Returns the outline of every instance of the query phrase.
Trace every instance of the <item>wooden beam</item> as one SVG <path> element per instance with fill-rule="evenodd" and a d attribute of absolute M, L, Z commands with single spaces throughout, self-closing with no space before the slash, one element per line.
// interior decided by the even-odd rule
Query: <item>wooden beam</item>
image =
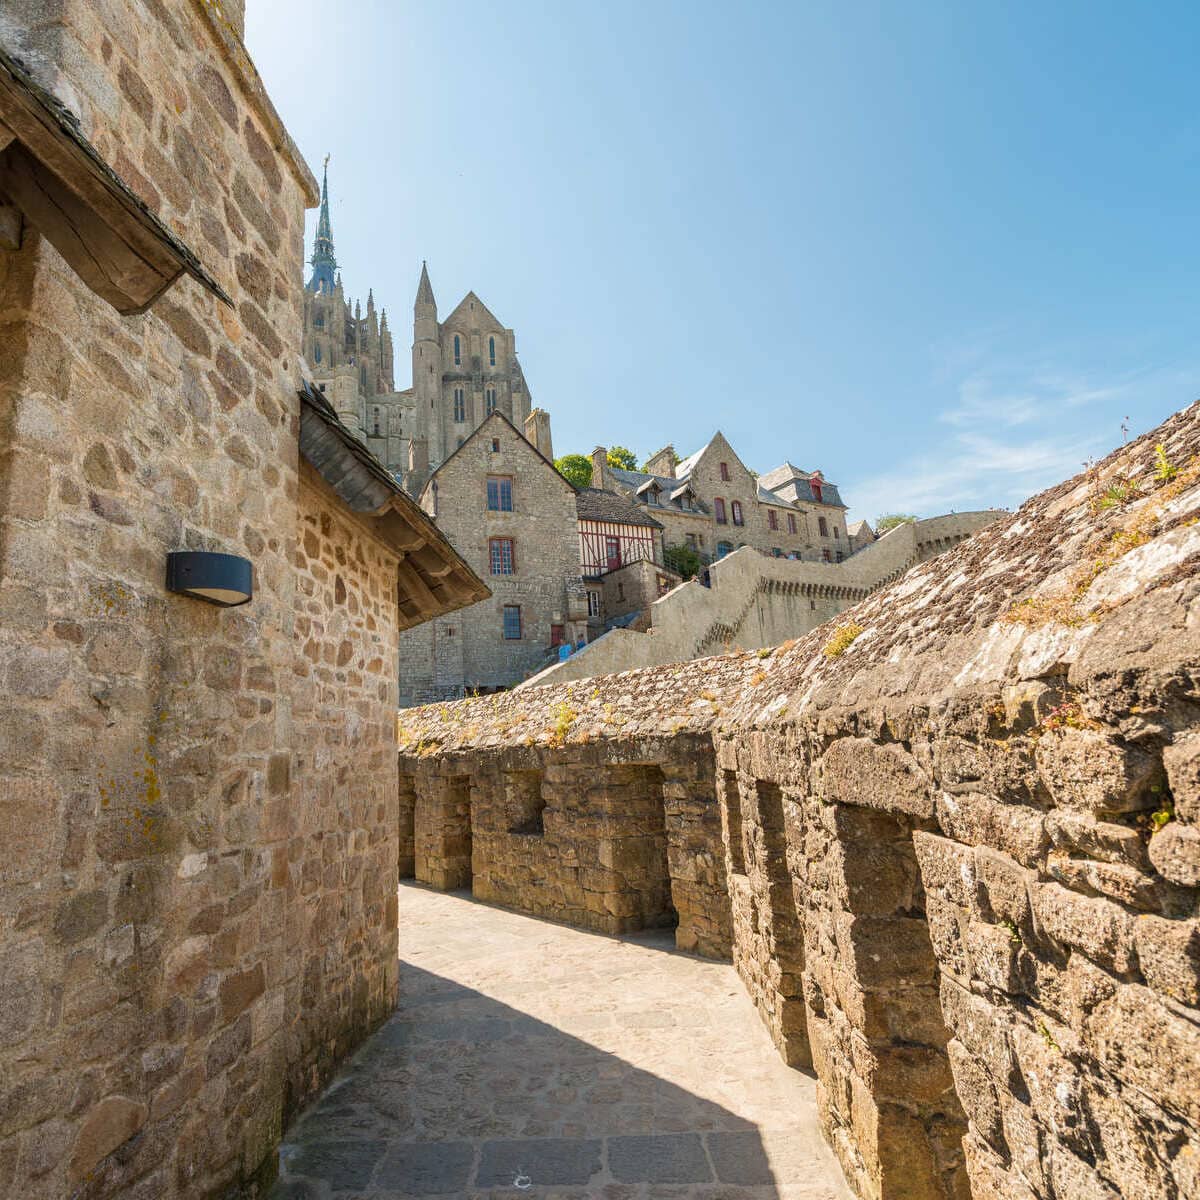
<path fill-rule="evenodd" d="M 397 579 L 401 594 L 419 606 L 420 610 L 430 615 L 436 615 L 443 610 L 443 606 L 422 577 L 415 566 L 406 560 L 402 560 L 397 566 Z"/>

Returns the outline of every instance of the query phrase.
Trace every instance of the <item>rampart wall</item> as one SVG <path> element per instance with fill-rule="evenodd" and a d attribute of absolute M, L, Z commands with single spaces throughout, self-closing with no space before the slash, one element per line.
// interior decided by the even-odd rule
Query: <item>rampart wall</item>
<path fill-rule="evenodd" d="M 1200 1195 L 1200 436 L 1200 406 L 1192 406 L 1161 428 L 885 588 L 795 645 L 512 693 L 404 715 L 402 773 L 439 773 L 493 777 L 517 748 L 547 773 L 572 759 L 582 768 L 557 803 L 578 806 L 576 855 L 581 863 L 622 825 L 630 761 L 671 763 L 676 742 L 713 769 L 693 826 L 713 859 L 718 810 L 733 961 L 785 1061 L 815 1074 L 822 1125 L 859 1196 L 989 1200 L 1174 1199 Z M 537 858 L 522 859 L 523 886 L 490 894 L 500 902 L 577 921 L 555 889 L 586 874 L 546 877 Z M 473 878 L 513 877 L 507 845 L 483 838 L 469 847 Z M 457 810 L 461 830 L 489 820 L 495 785 Z M 660 914 L 630 905 L 608 928 L 625 930 Z M 651 894 L 630 875 L 616 889 Z M 718 875 L 709 874 L 708 899 L 714 912 Z M 418 808 L 416 842 L 429 837 Z"/>
<path fill-rule="evenodd" d="M 772 558 L 746 546 L 715 562 L 710 569 L 711 588 L 691 580 L 649 605 L 649 627 L 643 631 L 622 628 L 611 630 L 566 661 L 553 665 L 518 686 L 530 687 L 680 661 L 729 651 L 777 645 L 805 634 L 899 576 L 911 566 L 951 548 L 1001 515 L 991 511 L 947 515 L 898 526 L 841 564 Z"/>

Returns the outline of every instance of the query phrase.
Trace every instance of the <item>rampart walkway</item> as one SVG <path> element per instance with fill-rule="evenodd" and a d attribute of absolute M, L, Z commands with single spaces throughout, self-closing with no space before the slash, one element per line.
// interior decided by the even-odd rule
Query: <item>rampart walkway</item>
<path fill-rule="evenodd" d="M 819 1133 L 812 1078 L 783 1066 L 731 967 L 675 953 L 668 932 L 618 939 L 591 934 L 478 904 L 466 897 L 405 885 L 400 889 L 401 1005 L 288 1135 L 276 1200 L 302 1200 L 349 1195 L 373 1198 L 422 1196 L 595 1198 L 706 1197 L 712 1200 L 849 1200 L 839 1169 Z"/>

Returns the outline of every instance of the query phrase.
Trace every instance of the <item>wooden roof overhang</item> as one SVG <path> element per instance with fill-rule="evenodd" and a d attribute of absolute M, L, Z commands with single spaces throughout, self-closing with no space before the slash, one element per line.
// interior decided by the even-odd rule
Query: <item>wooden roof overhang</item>
<path fill-rule="evenodd" d="M 0 48 L 0 208 L 3 245 L 12 250 L 20 246 L 20 223 L 12 209 L 36 228 L 58 251 L 88 287 L 125 316 L 145 311 L 182 274 L 187 273 L 226 304 L 233 302 L 189 248 L 131 191 L 82 133 L 76 116 L 32 78 L 21 62 Z"/>
<path fill-rule="evenodd" d="M 406 494 L 374 455 L 341 423 L 332 407 L 315 386 L 307 383 L 299 391 L 301 402 L 300 451 L 350 509 L 370 521 L 377 535 L 398 553 L 397 584 L 401 631 L 487 598 L 491 593 L 420 506 Z"/>

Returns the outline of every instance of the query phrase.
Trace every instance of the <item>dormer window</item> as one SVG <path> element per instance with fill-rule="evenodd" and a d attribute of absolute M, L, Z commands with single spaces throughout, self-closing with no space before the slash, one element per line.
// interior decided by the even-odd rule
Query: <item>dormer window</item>
<path fill-rule="evenodd" d="M 810 485 L 814 500 L 818 503 L 823 503 L 822 488 L 822 484 L 820 480 L 816 478 L 811 478 Z"/>

